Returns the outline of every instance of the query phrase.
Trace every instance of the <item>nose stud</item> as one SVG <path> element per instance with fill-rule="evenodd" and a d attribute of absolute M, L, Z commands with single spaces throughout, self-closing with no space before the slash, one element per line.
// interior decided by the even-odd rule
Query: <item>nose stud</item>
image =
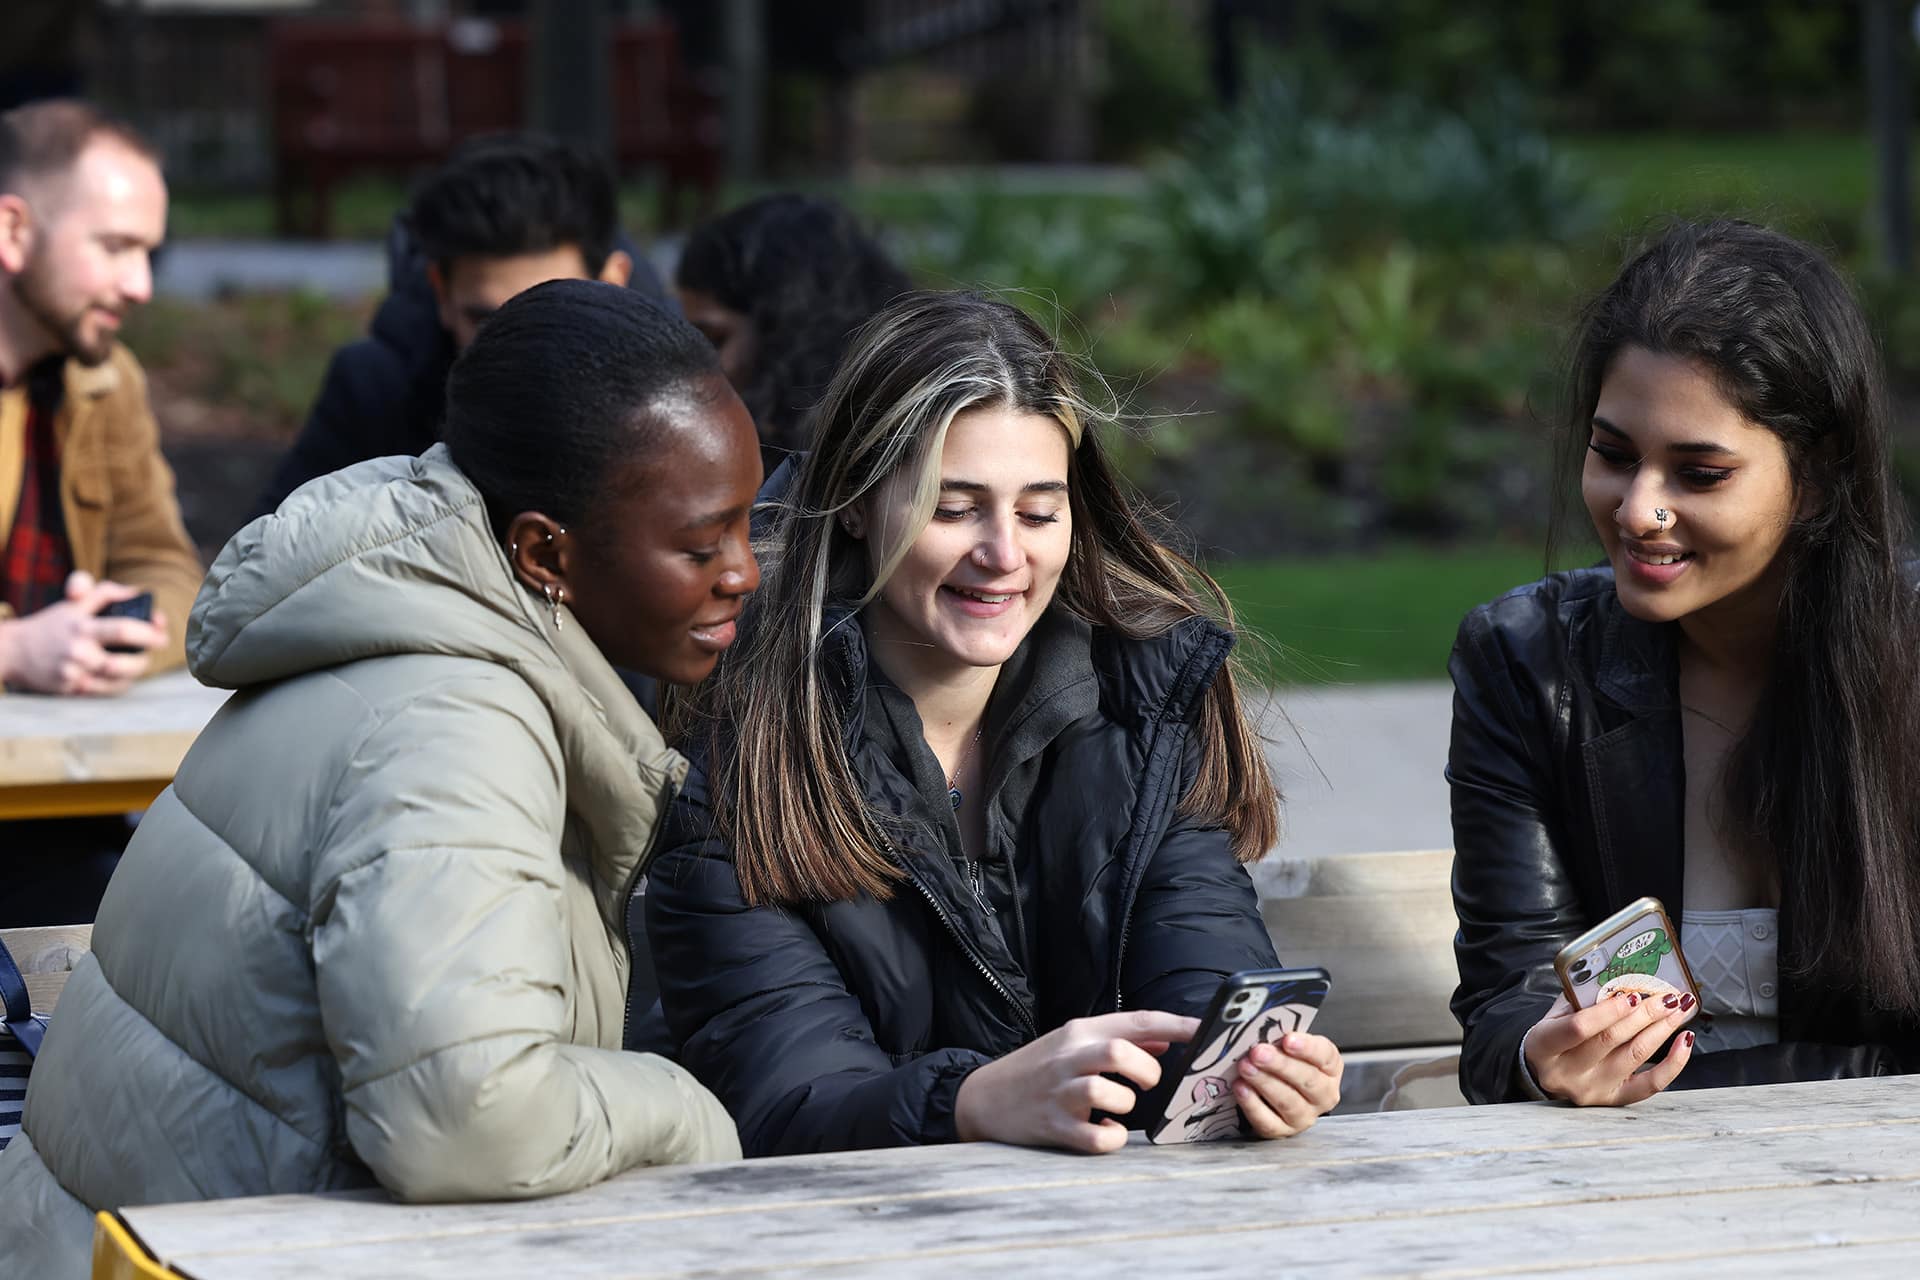
<path fill-rule="evenodd" d="M 1662 532 L 1669 517 L 1668 511 L 1663 508 L 1656 508 L 1654 512 L 1655 518 Z"/>

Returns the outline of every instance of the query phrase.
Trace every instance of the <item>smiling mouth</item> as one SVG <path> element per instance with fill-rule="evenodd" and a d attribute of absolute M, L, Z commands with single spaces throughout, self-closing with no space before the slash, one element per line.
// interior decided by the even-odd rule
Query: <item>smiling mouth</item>
<path fill-rule="evenodd" d="M 1670 566 L 1691 560 L 1695 553 L 1689 552 L 1649 552 L 1628 544 L 1624 548 L 1628 556 L 1637 562 L 1651 566 Z"/>
<path fill-rule="evenodd" d="M 951 591 L 963 598 L 987 604 L 1002 604 L 1024 593 L 1018 592 L 985 592 L 946 584 L 943 589 Z"/>

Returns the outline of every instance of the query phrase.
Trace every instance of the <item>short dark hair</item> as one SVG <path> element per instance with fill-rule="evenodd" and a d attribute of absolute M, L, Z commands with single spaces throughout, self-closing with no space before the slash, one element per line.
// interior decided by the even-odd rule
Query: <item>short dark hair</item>
<path fill-rule="evenodd" d="M 617 225 L 617 202 L 613 179 L 606 165 L 584 149 L 542 134 L 508 134 L 480 137 L 463 145 L 416 189 L 406 220 L 427 259 L 446 271 L 457 258 L 518 256 L 572 246 L 579 250 L 590 274 L 598 275 L 612 251 Z"/>
<path fill-rule="evenodd" d="M 806 414 L 820 398 L 856 333 L 877 311 L 913 287 L 909 278 L 849 210 L 831 199 L 781 192 L 756 199 L 698 227 L 689 237 L 675 272 L 679 287 L 705 293 L 751 321 L 755 342 L 752 367 L 739 391 L 765 443 L 788 449 L 807 448 Z"/>
<path fill-rule="evenodd" d="M 90 142 L 103 135 L 114 139 L 159 166 L 160 154 L 131 124 L 77 99 L 53 99 L 29 103 L 0 114 L 0 191 L 15 191 L 24 180 L 60 175 L 70 170 Z"/>
<path fill-rule="evenodd" d="M 444 437 L 454 462 L 480 490 L 496 533 L 521 512 L 538 511 L 593 536 L 588 526 L 609 486 L 630 462 L 645 457 L 658 429 L 654 408 L 682 393 L 701 394 L 706 379 L 725 387 L 715 350 L 695 328 L 663 303 L 631 290 L 595 281 L 568 279 L 545 282 L 514 296 L 486 321 L 453 366 L 448 381 Z"/>

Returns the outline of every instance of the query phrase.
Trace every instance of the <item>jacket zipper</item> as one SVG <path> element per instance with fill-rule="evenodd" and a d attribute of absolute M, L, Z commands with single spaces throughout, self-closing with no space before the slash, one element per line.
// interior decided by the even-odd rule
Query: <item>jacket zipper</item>
<path fill-rule="evenodd" d="M 907 878 L 923 896 L 964 953 L 993 989 L 1002 997 L 1018 1016 L 1030 1039 L 1037 1039 L 1037 1027 L 1026 1009 L 979 955 L 955 923 L 950 914 L 937 898 L 907 867 L 890 840 L 883 834 L 880 840 L 889 857 L 907 873 Z"/>
<path fill-rule="evenodd" d="M 669 807 L 678 794 L 679 786 L 669 776 L 661 791 L 656 818 L 633 874 L 628 880 L 620 900 L 623 905 L 621 916 L 624 939 L 631 951 L 634 936 L 631 926 L 631 914 L 635 906 L 634 891 L 652 861 L 665 827 Z M 623 1020 L 621 1044 L 625 1045 L 635 1020 L 636 993 L 632 984 L 632 958 L 629 954 L 629 980 Z M 655 998 L 658 998 L 658 971 L 655 967 Z M 647 944 L 650 952 L 652 941 L 648 939 Z"/>

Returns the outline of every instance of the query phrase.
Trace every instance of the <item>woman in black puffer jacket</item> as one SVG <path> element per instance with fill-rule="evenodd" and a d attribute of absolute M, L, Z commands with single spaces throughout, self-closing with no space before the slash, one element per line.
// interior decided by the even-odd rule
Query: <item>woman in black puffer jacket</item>
<path fill-rule="evenodd" d="M 860 335 L 818 410 L 815 443 L 774 520 L 767 574 L 739 653 L 682 715 L 697 762 L 630 919 L 650 939 L 667 1024 L 684 1062 L 729 1105 L 750 1155 L 976 1139 L 1109 1151 L 1158 1113 L 1159 1054 L 1188 1037 L 1225 974 L 1277 963 L 1244 866 L 1275 838 L 1278 797 L 1235 690 L 1232 619 L 1212 581 L 1149 535 L 1103 454 L 1070 362 L 1014 307 L 965 294 L 912 294 L 889 307 Z M 1324 1037 L 1296 1034 L 1253 1052 L 1234 1093 L 1249 1132 L 1275 1138 L 1301 1131 L 1338 1101 L 1340 1054 Z"/>

